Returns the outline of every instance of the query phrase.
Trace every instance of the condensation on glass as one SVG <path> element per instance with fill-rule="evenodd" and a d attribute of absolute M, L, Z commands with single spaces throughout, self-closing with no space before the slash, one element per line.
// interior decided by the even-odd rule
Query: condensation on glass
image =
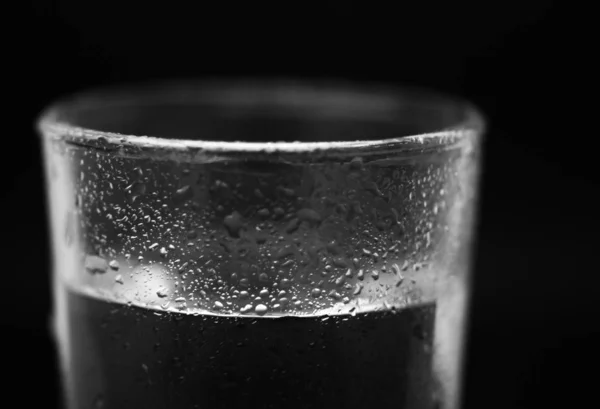
<path fill-rule="evenodd" d="M 479 114 L 466 102 L 416 90 L 342 84 L 266 81 L 168 82 L 91 91 L 66 98 L 45 111 L 38 123 L 44 146 L 54 264 L 54 330 L 60 354 L 66 403 L 72 408 L 235 408 L 239 407 L 276 408 L 458 408 L 470 259 L 482 125 Z"/>

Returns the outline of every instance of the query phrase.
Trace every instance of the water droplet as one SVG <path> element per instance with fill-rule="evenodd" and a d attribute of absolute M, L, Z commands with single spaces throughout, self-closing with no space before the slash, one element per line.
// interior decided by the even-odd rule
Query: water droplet
<path fill-rule="evenodd" d="M 371 274 L 373 279 L 374 280 L 378 280 L 379 278 L 379 271 L 377 270 L 373 270 Z"/>
<path fill-rule="evenodd" d="M 285 194 L 286 196 L 291 197 L 294 195 L 294 190 L 289 188 L 284 188 L 286 187 L 279 186 L 279 190 Z"/>
<path fill-rule="evenodd" d="M 101 257 L 93 255 L 87 255 L 85 261 L 85 269 L 92 274 L 102 274 L 106 272 L 108 265 L 105 259 Z"/>
<path fill-rule="evenodd" d="M 291 234 L 295 232 L 299 227 L 299 219 L 297 218 L 292 218 L 288 223 L 285 229 L 286 233 Z"/>
<path fill-rule="evenodd" d="M 267 312 L 268 308 L 266 305 L 262 304 L 258 304 L 255 308 L 255 312 L 260 315 L 264 315 Z"/>
<path fill-rule="evenodd" d="M 230 235 L 235 238 L 239 238 L 239 233 L 243 225 L 242 217 L 240 213 L 236 211 L 229 215 L 224 218 L 224 224 Z"/>
<path fill-rule="evenodd" d="M 291 255 L 294 255 L 294 246 L 292 245 L 285 245 L 280 248 L 274 256 L 277 259 L 281 259 Z"/>
<path fill-rule="evenodd" d="M 337 286 L 341 286 L 344 282 L 344 276 L 339 276 L 335 281 L 335 285 Z"/>
<path fill-rule="evenodd" d="M 219 310 L 223 308 L 224 307 L 223 303 L 219 301 L 215 301 L 214 304 L 214 309 Z"/>
<path fill-rule="evenodd" d="M 159 246 L 159 244 L 155 242 L 156 243 L 154 243 L 149 246 L 148 247 L 149 250 L 153 250 Z"/>
<path fill-rule="evenodd" d="M 364 278 L 364 271 L 361 269 L 360 269 L 357 275 L 357 277 L 359 280 L 363 280 Z"/>
<path fill-rule="evenodd" d="M 321 289 L 317 288 L 313 288 L 311 292 L 311 294 L 314 298 L 318 298 L 321 294 Z"/>
<path fill-rule="evenodd" d="M 340 300 L 342 297 L 340 293 L 334 290 L 331 290 L 328 295 L 330 297 L 336 300 Z"/>
<path fill-rule="evenodd" d="M 262 297 L 267 297 L 269 295 L 269 291 L 266 289 L 262 289 L 259 294 Z"/>
<path fill-rule="evenodd" d="M 140 196 L 145 194 L 146 190 L 146 184 L 142 182 L 135 182 L 125 188 L 125 190 L 129 192 L 132 196 Z"/>
<path fill-rule="evenodd" d="M 332 260 L 334 265 L 339 268 L 347 268 L 348 266 L 348 264 L 344 257 L 336 257 Z"/>
<path fill-rule="evenodd" d="M 183 297 L 179 297 L 175 299 L 175 302 L 178 303 L 182 303 L 186 302 L 186 299 Z"/>
<path fill-rule="evenodd" d="M 351 170 L 355 171 L 360 170 L 363 168 L 363 161 L 361 157 L 356 157 L 351 160 L 349 165 Z"/>
<path fill-rule="evenodd" d="M 379 189 L 379 188 L 375 182 L 371 181 L 372 182 L 367 182 L 364 189 L 370 192 L 374 195 L 379 197 L 383 197 L 384 196 L 382 192 Z"/>
<path fill-rule="evenodd" d="M 270 211 L 266 208 L 265 208 L 258 210 L 257 214 L 262 217 L 268 217 L 270 215 Z"/>
<path fill-rule="evenodd" d="M 243 290 L 245 291 L 240 291 L 240 294 L 239 295 L 241 299 L 245 299 L 249 298 L 249 294 L 248 291 L 247 291 Z"/>
<path fill-rule="evenodd" d="M 405 271 L 409 268 L 410 264 L 406 259 L 403 263 L 402 268 L 401 266 L 401 271 Z"/>
<path fill-rule="evenodd" d="M 166 289 L 164 288 L 160 288 L 156 293 L 158 297 L 163 298 L 167 297 L 168 293 Z"/>
<path fill-rule="evenodd" d="M 118 270 L 119 268 L 119 263 L 115 260 L 111 260 L 109 264 L 109 267 L 114 270 Z"/>
<path fill-rule="evenodd" d="M 115 277 L 115 282 L 121 284 L 125 283 L 124 282 L 122 276 L 122 274 L 121 276 L 120 274 Z"/>
<path fill-rule="evenodd" d="M 287 288 L 291 287 L 291 281 L 289 279 L 285 279 L 285 278 L 281 280 L 280 283 L 281 288 Z"/>
<path fill-rule="evenodd" d="M 361 284 L 357 283 L 356 282 L 355 290 L 354 288 L 353 295 L 359 295 L 362 290 L 363 286 Z"/>
<path fill-rule="evenodd" d="M 162 247 L 159 251 L 160 256 L 164 258 L 164 256 L 165 258 L 168 252 L 165 247 Z"/>
<path fill-rule="evenodd" d="M 307 208 L 303 208 L 297 212 L 297 217 L 302 221 L 307 222 L 311 224 L 317 224 L 321 222 L 321 217 L 319 213 L 312 209 Z"/>
<path fill-rule="evenodd" d="M 177 204 L 181 204 L 190 199 L 193 197 L 193 192 L 192 188 L 188 185 L 182 187 L 175 191 L 172 198 L 174 203 Z"/>
<path fill-rule="evenodd" d="M 246 304 L 246 305 L 240 308 L 240 312 L 245 313 L 251 310 L 253 306 L 251 305 L 253 304 Z"/>
<path fill-rule="evenodd" d="M 352 271 L 349 267 L 347 271 L 345 274 L 345 275 L 347 278 L 351 278 L 352 276 Z"/>

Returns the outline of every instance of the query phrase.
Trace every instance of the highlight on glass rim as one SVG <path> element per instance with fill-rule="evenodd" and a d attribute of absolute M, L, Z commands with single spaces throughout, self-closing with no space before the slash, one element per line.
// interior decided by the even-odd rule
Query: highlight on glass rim
<path fill-rule="evenodd" d="M 184 81 L 137 84 L 93 90 L 65 97 L 41 113 L 38 126 L 43 143 L 52 242 L 54 295 L 53 328 L 60 357 L 64 401 L 67 408 L 142 408 L 147 409 L 334 408 L 459 409 L 464 336 L 470 283 L 469 270 L 483 119 L 467 101 L 422 90 L 345 83 L 271 80 Z"/>

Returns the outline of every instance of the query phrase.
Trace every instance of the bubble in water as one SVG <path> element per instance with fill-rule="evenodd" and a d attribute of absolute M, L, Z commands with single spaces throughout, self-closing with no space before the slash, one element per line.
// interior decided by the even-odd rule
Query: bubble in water
<path fill-rule="evenodd" d="M 224 224 L 230 235 L 235 238 L 239 238 L 239 233 L 243 225 L 242 217 L 240 213 L 236 211 L 229 215 L 224 218 Z"/>
<path fill-rule="evenodd" d="M 119 263 L 115 260 L 113 260 L 108 264 L 110 268 L 114 270 L 118 270 L 119 268 Z"/>
<path fill-rule="evenodd" d="M 262 304 L 258 304 L 255 308 L 255 312 L 260 315 L 264 315 L 267 312 L 268 308 L 266 305 Z"/>
<path fill-rule="evenodd" d="M 85 269 L 93 274 L 101 274 L 105 273 L 108 268 L 108 265 L 105 259 L 101 257 L 93 255 L 88 255 L 85 260 Z"/>

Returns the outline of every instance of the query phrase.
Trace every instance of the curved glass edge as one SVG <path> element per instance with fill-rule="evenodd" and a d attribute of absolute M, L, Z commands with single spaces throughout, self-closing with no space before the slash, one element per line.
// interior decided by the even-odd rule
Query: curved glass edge
<path fill-rule="evenodd" d="M 36 128 L 41 136 L 53 140 L 62 141 L 68 144 L 129 157 L 151 157 L 155 159 L 170 159 L 190 161 L 203 161 L 216 156 L 238 157 L 250 154 L 259 159 L 274 156 L 299 159 L 308 155 L 314 160 L 319 157 L 344 157 L 382 153 L 397 153 L 409 156 L 426 154 L 460 147 L 464 143 L 470 143 L 486 134 L 486 120 L 480 111 L 469 102 L 459 98 L 428 91 L 424 89 L 407 87 L 387 87 L 383 93 L 386 97 L 403 96 L 407 97 L 414 96 L 437 98 L 455 106 L 463 107 L 465 114 L 465 120 L 450 127 L 436 131 L 393 138 L 368 140 L 316 142 L 257 142 L 192 140 L 154 137 L 150 135 L 131 135 L 90 129 L 73 125 L 60 118 L 62 112 L 81 98 L 86 100 L 119 95 L 128 90 L 133 91 L 132 100 L 141 96 L 134 91 L 142 89 L 133 84 L 123 87 L 108 87 L 85 91 L 58 101 L 41 112 L 36 123 Z M 300 89 L 316 85 L 324 85 L 335 90 L 368 92 L 376 92 L 382 90 L 372 85 L 358 86 L 341 82 L 296 81 L 290 82 L 259 80 L 256 84 L 270 86 L 274 84 L 285 87 L 291 85 Z M 173 92 L 188 84 L 201 89 L 204 85 L 214 90 L 223 85 L 231 89 L 249 83 L 231 80 L 213 82 L 204 81 L 168 81 L 147 83 L 158 90 Z M 185 100 L 190 101 L 188 93 Z"/>

